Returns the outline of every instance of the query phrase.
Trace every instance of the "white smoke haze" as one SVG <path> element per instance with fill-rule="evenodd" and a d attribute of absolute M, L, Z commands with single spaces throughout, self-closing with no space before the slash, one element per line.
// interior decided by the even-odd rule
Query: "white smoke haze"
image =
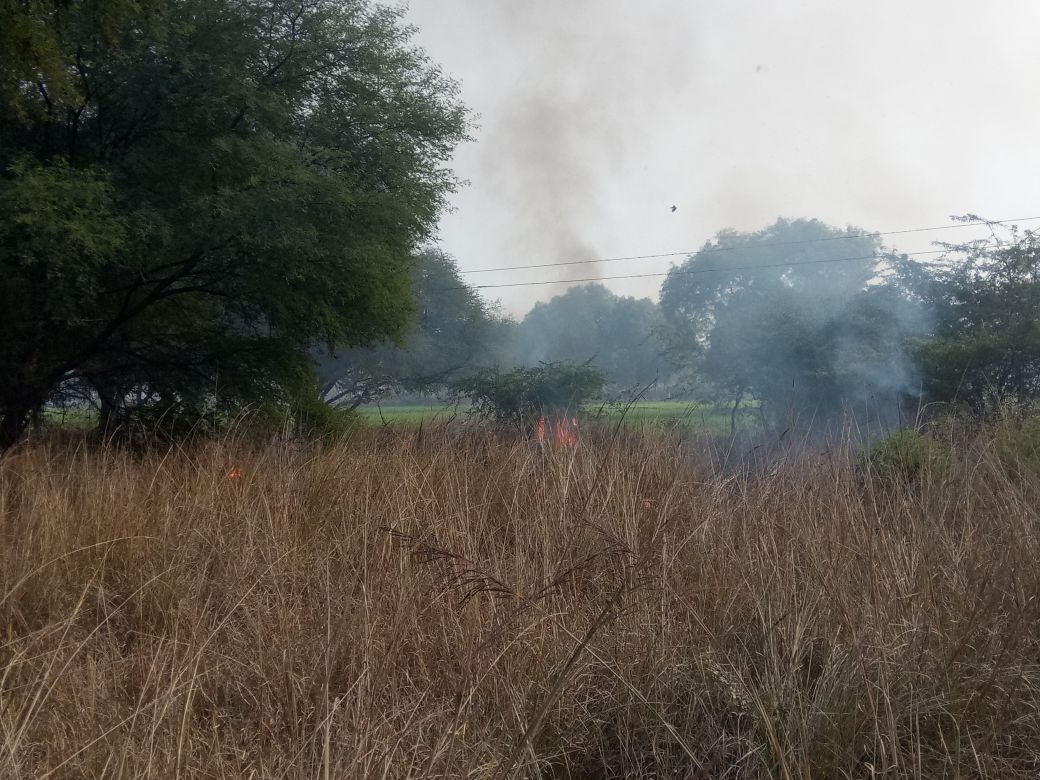
<path fill-rule="evenodd" d="M 625 218 L 614 192 L 618 179 L 634 175 L 652 135 L 645 121 L 664 112 L 663 100 L 682 91 L 680 60 L 688 42 L 683 35 L 670 34 L 666 19 L 678 4 L 668 3 L 651 12 L 622 4 L 580 0 L 570 2 L 453 0 L 448 3 L 460 21 L 460 28 L 479 38 L 477 57 L 484 72 L 469 74 L 478 84 L 491 77 L 494 92 L 485 104 L 480 97 L 472 102 L 481 115 L 477 143 L 465 151 L 460 161 L 473 186 L 460 197 L 454 223 L 468 223 L 467 209 L 471 203 L 487 219 L 477 231 L 482 240 L 477 251 L 456 250 L 465 268 L 589 260 L 610 255 L 619 244 Z M 502 275 L 475 275 L 472 283 L 596 278 L 600 273 L 624 273 L 622 266 L 590 263 Z M 501 292 L 509 310 L 521 314 L 535 301 L 563 292 L 565 283 Z M 639 22 L 654 21 L 664 37 L 648 48 Z M 657 203 L 661 216 L 672 203 L 664 192 Z M 465 89 L 467 74 L 451 68 L 462 79 Z"/>
<path fill-rule="evenodd" d="M 556 103 L 536 96 L 518 99 L 514 110 L 504 120 L 504 126 L 496 129 L 496 136 L 505 140 L 521 162 L 517 167 L 495 166 L 492 160 L 487 170 L 487 179 L 509 206 L 511 218 L 507 234 L 514 253 L 522 264 L 543 262 L 540 258 L 592 260 L 603 249 L 580 229 L 593 218 L 598 199 L 595 173 L 585 160 L 586 150 L 571 137 L 566 111 Z M 560 279 L 596 276 L 596 264 L 563 266 L 554 270 Z M 546 290 L 555 293 L 562 289 L 554 285 Z"/>
<path fill-rule="evenodd" d="M 695 249 L 721 228 L 755 230 L 781 217 L 815 217 L 834 225 L 858 224 L 881 230 L 944 224 L 950 214 L 973 211 L 1001 218 L 1040 214 L 1040 107 L 1030 98 L 1040 92 L 1040 49 L 1033 40 L 1040 23 L 1040 5 L 1031 0 L 880 2 L 860 4 L 813 0 L 793 4 L 756 0 L 734 0 L 724 3 L 675 0 L 412 0 L 409 18 L 421 28 L 416 41 L 463 83 L 463 97 L 481 116 L 476 142 L 459 152 L 457 172 L 470 182 L 441 226 L 442 248 L 458 257 L 463 269 Z M 668 260 L 616 263 L 469 276 L 476 285 L 668 270 Z M 487 291 L 516 315 L 563 289 L 555 284 Z M 661 278 L 608 282 L 617 293 L 656 297 Z M 898 241 L 902 251 L 926 250 L 938 234 L 923 234 Z"/>

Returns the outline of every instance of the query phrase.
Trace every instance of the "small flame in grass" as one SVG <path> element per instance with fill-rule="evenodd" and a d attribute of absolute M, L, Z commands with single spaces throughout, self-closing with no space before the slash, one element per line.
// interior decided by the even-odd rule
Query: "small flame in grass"
<path fill-rule="evenodd" d="M 578 423 L 576 418 L 560 418 L 550 421 L 543 416 L 538 419 L 535 429 L 535 435 L 538 442 L 544 446 L 549 444 L 557 448 L 570 448 L 577 447 L 579 443 L 578 430 Z"/>
<path fill-rule="evenodd" d="M 227 474 L 227 479 L 233 480 L 241 478 L 243 475 L 242 471 L 236 467 L 232 467 Z"/>

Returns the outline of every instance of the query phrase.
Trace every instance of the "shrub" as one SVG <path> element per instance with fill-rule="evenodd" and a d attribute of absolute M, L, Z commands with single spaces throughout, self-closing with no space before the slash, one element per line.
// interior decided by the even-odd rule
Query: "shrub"
<path fill-rule="evenodd" d="M 295 386 L 282 391 L 283 398 L 273 398 L 257 404 L 218 403 L 214 398 L 182 399 L 127 405 L 118 409 L 114 419 L 99 424 L 99 432 L 105 440 L 143 446 L 210 437 L 220 438 L 232 432 L 251 438 L 266 440 L 272 436 L 287 435 L 318 439 L 338 438 L 347 434 L 361 419 L 355 411 L 329 405 L 320 396 L 317 384 L 308 376 Z"/>
<path fill-rule="evenodd" d="M 1021 418 L 1004 417 L 993 427 L 992 444 L 997 460 L 1006 473 L 1018 479 L 1040 475 L 1040 416 L 1033 415 Z"/>
<path fill-rule="evenodd" d="M 292 411 L 292 426 L 296 434 L 304 437 L 329 438 L 339 438 L 351 432 L 360 422 L 360 415 L 354 410 L 330 405 L 317 396 L 309 396 L 294 403 Z"/>
<path fill-rule="evenodd" d="M 586 363 L 549 362 L 533 367 L 521 367 L 504 373 L 496 368 L 482 370 L 454 384 L 456 394 L 470 399 L 477 415 L 500 422 L 523 424 L 539 416 L 559 414 L 568 410 L 573 410 L 602 393 L 605 382 L 604 375 Z"/>
<path fill-rule="evenodd" d="M 931 475 L 940 474 L 948 470 L 951 464 L 950 452 L 938 442 L 923 433 L 913 430 L 905 429 L 894 432 L 880 440 L 871 447 L 865 458 L 865 464 L 869 472 L 884 479 L 911 482 L 917 481 Z"/>

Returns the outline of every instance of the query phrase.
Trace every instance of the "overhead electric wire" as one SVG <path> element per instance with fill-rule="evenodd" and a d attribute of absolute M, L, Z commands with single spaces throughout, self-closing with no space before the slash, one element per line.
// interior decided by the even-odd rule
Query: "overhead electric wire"
<path fill-rule="evenodd" d="M 723 266 L 691 269 L 673 268 L 668 271 L 568 279 L 558 279 L 455 287 L 450 289 L 492 289 L 516 287 L 567 284 L 574 284 L 586 282 L 598 282 L 629 279 L 661 277 L 673 274 L 679 275 L 709 273 L 722 271 L 753 270 L 831 263 L 887 259 L 885 255 L 874 254 L 858 257 L 830 258 L 802 261 L 791 261 L 768 264 L 762 264 L 739 266 Z M 924 251 L 892 254 L 898 258 L 934 254 L 943 254 L 948 250 L 930 250 Z M 996 243 L 998 247 L 1011 245 L 1004 243 Z"/>
<path fill-rule="evenodd" d="M 997 220 L 978 220 L 961 222 L 949 225 L 842 235 L 792 241 L 754 243 L 728 247 L 711 247 L 697 250 L 591 259 L 563 261 L 548 263 L 495 267 L 459 271 L 463 275 L 530 269 L 561 267 L 586 264 L 668 258 L 750 249 L 810 244 L 829 241 L 911 234 L 985 225 L 1001 225 L 1040 220 L 1040 216 L 1022 218 Z"/>

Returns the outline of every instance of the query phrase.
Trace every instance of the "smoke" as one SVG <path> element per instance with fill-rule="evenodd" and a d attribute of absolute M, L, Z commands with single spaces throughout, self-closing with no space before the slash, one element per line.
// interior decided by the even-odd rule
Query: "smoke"
<path fill-rule="evenodd" d="M 1020 95 L 1033 93 L 1040 52 L 1027 38 L 1040 14 L 1040 5 L 1014 0 L 1016 26 L 1002 4 L 989 4 L 970 15 L 949 13 L 939 0 L 910 4 L 886 0 L 857 9 L 854 20 L 840 3 L 812 0 L 794 5 L 753 0 L 714 3 L 674 0 L 410 0 L 419 44 L 462 81 L 462 96 L 481 117 L 475 141 L 456 158 L 458 173 L 473 183 L 455 198 L 456 211 L 441 223 L 442 246 L 467 269 L 694 249 L 719 229 L 751 230 L 782 215 L 812 215 L 832 224 L 855 222 L 890 229 L 940 224 L 948 214 L 977 209 L 1004 216 L 1025 214 L 1036 201 L 1035 182 L 1018 174 L 1040 163 L 1040 150 L 1029 139 L 1036 122 L 1036 107 Z M 474 283 L 496 284 L 667 271 L 668 260 L 532 270 L 470 277 Z M 560 292 L 560 285 L 489 290 L 514 315 Z M 607 282 L 618 294 L 656 296 L 660 277 Z M 969 95 L 984 94 L 1001 112 L 972 110 Z M 906 238 L 901 250 L 927 248 L 927 238 Z"/>
<path fill-rule="evenodd" d="M 904 290 L 894 280 L 875 279 L 856 294 L 840 302 L 825 284 L 809 287 L 801 305 L 817 311 L 815 327 L 821 343 L 829 345 L 829 372 L 833 378 L 835 395 L 822 400 L 825 406 L 817 410 L 822 417 L 833 419 L 850 415 L 859 422 L 861 432 L 871 435 L 888 431 L 905 424 L 907 406 L 920 400 L 921 374 L 912 351 L 911 343 L 931 332 L 935 313 L 918 298 Z"/>
<path fill-rule="evenodd" d="M 856 412 L 865 410 L 864 420 L 869 431 L 876 424 L 883 431 L 906 424 L 902 413 L 908 401 L 921 401 L 922 374 L 911 350 L 911 344 L 933 332 L 936 313 L 920 299 L 899 289 L 895 282 L 889 280 L 888 286 L 874 286 L 862 294 L 874 298 L 868 312 L 868 325 L 858 332 L 844 335 L 836 341 L 834 363 L 837 373 L 846 378 L 847 396 L 845 400 Z"/>
<path fill-rule="evenodd" d="M 581 226 L 594 221 L 599 199 L 598 172 L 593 161 L 587 159 L 579 134 L 574 131 L 572 115 L 581 109 L 562 100 L 539 95 L 529 95 L 518 100 L 514 108 L 491 132 L 497 143 L 510 147 L 512 162 L 508 167 L 487 159 L 486 176 L 507 204 L 511 218 L 507 240 L 522 264 L 561 261 L 586 261 L 594 259 L 602 250 Z M 553 271 L 561 281 L 598 276 L 598 263 L 563 265 Z M 550 288 L 553 294 L 562 292 L 563 285 Z"/>
<path fill-rule="evenodd" d="M 673 33 L 667 22 L 682 3 L 669 0 L 650 10 L 611 0 L 462 0 L 452 3 L 454 13 L 465 19 L 466 28 L 483 41 L 480 58 L 497 82 L 478 86 L 470 94 L 487 97 L 474 103 L 481 116 L 477 140 L 464 161 L 467 176 L 483 196 L 472 208 L 492 217 L 481 229 L 492 238 L 484 247 L 495 252 L 479 261 L 492 266 L 585 261 L 615 254 L 624 237 L 625 203 L 617 194 L 618 182 L 635 176 L 647 148 L 649 119 L 662 115 L 669 97 L 680 91 L 678 63 L 690 39 Z M 522 313 L 534 299 L 545 299 L 563 291 L 571 280 L 597 278 L 603 273 L 599 263 L 587 263 L 496 277 L 493 282 L 556 279 L 560 284 L 506 291 L 507 301 L 524 301 L 506 308 Z M 649 28 L 658 31 L 653 46 L 639 33 Z M 672 201 L 665 194 L 657 205 L 663 215 Z M 487 75 L 474 76 L 480 83 Z"/>

